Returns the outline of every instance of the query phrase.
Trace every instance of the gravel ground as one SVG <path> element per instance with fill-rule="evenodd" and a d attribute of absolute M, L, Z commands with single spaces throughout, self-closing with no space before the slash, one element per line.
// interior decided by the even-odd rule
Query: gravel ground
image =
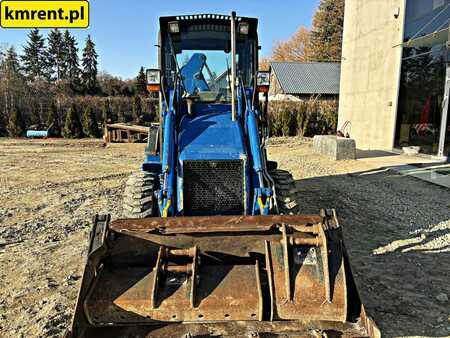
<path fill-rule="evenodd" d="M 385 337 L 450 337 L 450 229 L 450 190 L 410 177 L 402 176 L 390 171 L 365 168 L 357 161 L 329 162 L 325 159 L 311 154 L 311 144 L 295 140 L 284 140 L 284 145 L 272 148 L 268 154 L 296 176 L 302 197 L 299 202 L 304 213 L 316 213 L 318 207 L 337 209 L 340 221 L 344 228 L 345 242 L 362 299 L 368 312 L 375 320 Z M 356 166 L 361 172 L 354 172 Z"/>
<path fill-rule="evenodd" d="M 144 145 L 114 145 L 104 149 L 98 141 L 38 141 L 1 139 L 0 144 L 0 282 L 0 337 L 59 337 L 69 322 L 79 285 L 91 218 L 96 213 L 111 212 L 113 219 L 120 216 L 120 195 L 127 175 L 140 166 Z M 416 336 L 450 337 L 450 191 L 431 184 L 385 171 L 371 171 L 358 161 L 333 162 L 312 153 L 310 141 L 299 139 L 274 139 L 269 149 L 269 156 L 278 161 L 281 167 L 292 171 L 302 192 L 301 205 L 304 213 L 316 213 L 322 207 L 336 207 L 343 225 L 346 244 L 360 293 L 368 311 L 380 327 L 385 337 Z"/>

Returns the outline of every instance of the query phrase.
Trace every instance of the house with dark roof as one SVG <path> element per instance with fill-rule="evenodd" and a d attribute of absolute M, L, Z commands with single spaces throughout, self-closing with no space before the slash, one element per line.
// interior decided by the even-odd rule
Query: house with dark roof
<path fill-rule="evenodd" d="M 229 88 L 229 81 L 228 77 L 230 76 L 228 71 L 226 69 L 223 73 L 217 76 L 214 82 L 215 82 L 217 88 Z"/>
<path fill-rule="evenodd" d="M 278 99 L 283 97 L 283 95 L 299 98 L 304 100 L 308 100 L 312 97 L 320 100 L 337 99 L 339 94 L 340 80 L 340 63 L 319 62 L 315 63 L 289 62 L 271 62 L 272 75 L 271 82 L 270 96 Z"/>

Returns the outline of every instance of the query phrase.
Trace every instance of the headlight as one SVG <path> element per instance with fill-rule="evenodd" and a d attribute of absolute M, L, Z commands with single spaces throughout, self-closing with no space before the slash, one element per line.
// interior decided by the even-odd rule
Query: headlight
<path fill-rule="evenodd" d="M 240 22 L 238 28 L 239 26 L 239 33 L 244 35 L 248 35 L 249 31 L 249 24 L 246 22 Z"/>
<path fill-rule="evenodd" d="M 150 85 L 159 85 L 160 83 L 160 70 L 158 69 L 148 69 L 146 70 L 146 74 L 147 84 Z"/>
<path fill-rule="evenodd" d="M 268 71 L 258 71 L 257 76 L 257 85 L 258 87 L 263 86 L 267 86 L 267 88 L 270 84 L 270 72 Z"/>
<path fill-rule="evenodd" d="M 169 31 L 171 33 L 179 33 L 180 31 L 179 25 L 178 21 L 173 21 L 168 23 Z"/>
<path fill-rule="evenodd" d="M 146 74 L 147 90 L 150 92 L 156 92 L 160 90 L 160 82 L 161 78 L 160 71 L 159 69 L 148 69 L 146 70 Z"/>

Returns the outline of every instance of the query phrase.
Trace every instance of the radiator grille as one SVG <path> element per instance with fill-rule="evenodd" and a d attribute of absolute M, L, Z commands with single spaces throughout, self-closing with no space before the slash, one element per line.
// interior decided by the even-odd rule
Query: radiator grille
<path fill-rule="evenodd" d="M 212 161 L 197 160 L 193 161 L 184 161 L 183 167 L 184 201 L 184 207 L 185 215 L 236 215 L 244 213 L 244 163 L 240 160 L 220 160 Z"/>

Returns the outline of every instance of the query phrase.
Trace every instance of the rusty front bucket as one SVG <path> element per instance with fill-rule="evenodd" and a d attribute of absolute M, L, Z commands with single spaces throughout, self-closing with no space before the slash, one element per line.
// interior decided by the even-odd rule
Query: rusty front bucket
<path fill-rule="evenodd" d="M 342 231 L 334 213 L 321 212 L 321 216 L 230 216 L 124 219 L 110 222 L 109 216 L 96 216 L 90 241 L 89 252 L 72 325 L 66 337 L 332 337 L 381 337 L 380 332 L 372 320 L 367 317 L 357 292 L 342 238 Z"/>

